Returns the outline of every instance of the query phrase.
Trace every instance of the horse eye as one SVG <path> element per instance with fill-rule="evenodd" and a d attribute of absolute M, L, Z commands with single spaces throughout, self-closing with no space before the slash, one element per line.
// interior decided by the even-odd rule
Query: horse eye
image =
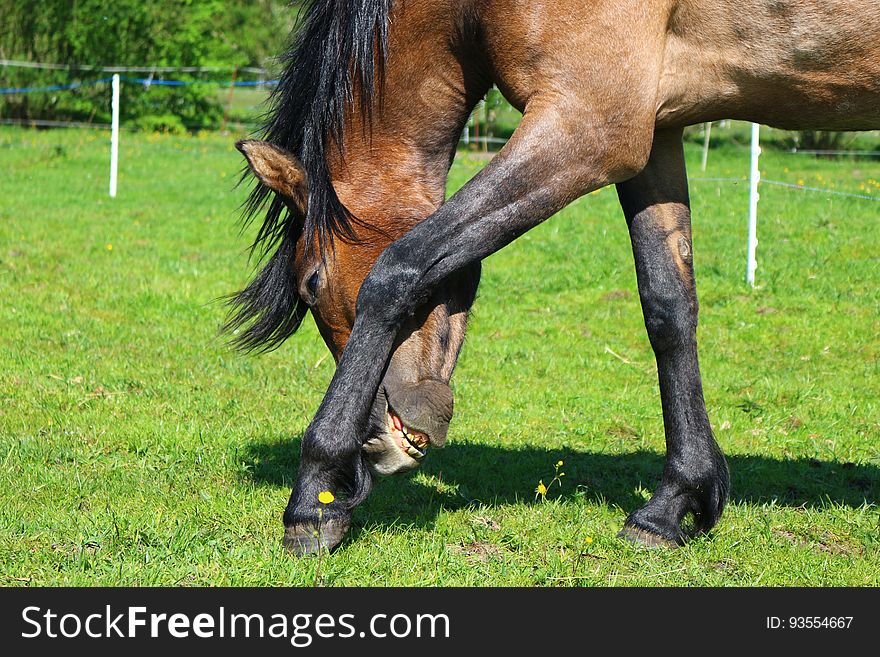
<path fill-rule="evenodd" d="M 315 270 L 309 278 L 306 284 L 306 290 L 308 294 L 308 299 L 305 300 L 311 305 L 317 301 L 317 290 L 319 282 L 319 271 Z"/>

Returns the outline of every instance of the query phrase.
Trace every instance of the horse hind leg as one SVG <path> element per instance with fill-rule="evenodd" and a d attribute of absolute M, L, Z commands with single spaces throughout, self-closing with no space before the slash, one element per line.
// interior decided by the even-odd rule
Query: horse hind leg
<path fill-rule="evenodd" d="M 660 485 L 649 502 L 629 516 L 621 533 L 624 538 L 651 546 L 681 544 L 692 534 L 707 532 L 717 523 L 727 499 L 729 486 L 728 466 L 713 436 L 705 406 L 697 354 L 696 332 L 698 309 L 692 262 L 691 221 L 687 184 L 680 130 L 656 135 L 648 165 L 637 177 L 616 186 L 630 231 L 640 297 L 647 330 L 657 363 L 666 440 L 667 458 Z M 693 527 L 682 529 L 682 523 L 689 514 L 693 516 Z"/>

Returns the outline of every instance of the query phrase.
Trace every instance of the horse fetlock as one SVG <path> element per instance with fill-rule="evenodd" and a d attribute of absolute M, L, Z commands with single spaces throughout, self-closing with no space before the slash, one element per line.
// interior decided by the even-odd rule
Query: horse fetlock
<path fill-rule="evenodd" d="M 619 535 L 629 541 L 649 547 L 682 545 L 691 538 L 708 532 L 718 523 L 728 498 L 729 488 L 729 474 L 726 462 L 719 450 L 715 458 L 698 472 L 678 473 L 667 471 L 661 484 L 651 500 L 628 517 Z"/>

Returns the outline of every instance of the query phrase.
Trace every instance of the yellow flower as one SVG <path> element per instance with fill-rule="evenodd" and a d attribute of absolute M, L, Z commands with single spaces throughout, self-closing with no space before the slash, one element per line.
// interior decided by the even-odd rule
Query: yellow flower
<path fill-rule="evenodd" d="M 114 246 L 110 243 L 109 242 L 106 246 L 106 248 L 108 251 L 112 251 L 113 247 Z"/>
<path fill-rule="evenodd" d="M 326 505 L 331 503 L 335 500 L 335 496 L 331 492 L 327 491 L 323 491 L 319 493 L 318 498 L 319 502 Z"/>
<path fill-rule="evenodd" d="M 556 463 L 556 467 L 562 467 L 564 464 L 562 460 L 561 460 Z"/>
<path fill-rule="evenodd" d="M 586 537 L 585 541 L 587 544 L 591 544 L 593 541 L 592 537 L 588 536 L 589 537 Z"/>
<path fill-rule="evenodd" d="M 544 485 L 542 480 L 541 480 L 535 490 L 535 491 L 538 495 L 545 496 L 548 490 L 546 486 Z"/>

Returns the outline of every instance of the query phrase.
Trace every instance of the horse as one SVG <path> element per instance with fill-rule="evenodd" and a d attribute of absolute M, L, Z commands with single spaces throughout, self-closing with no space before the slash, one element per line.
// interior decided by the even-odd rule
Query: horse
<path fill-rule="evenodd" d="M 349 527 L 353 509 L 367 497 L 375 474 L 390 475 L 418 468 L 430 447 L 443 447 L 454 407 L 450 384 L 480 277 L 480 262 L 585 193 L 615 184 L 630 236 L 644 322 L 657 365 L 666 447 L 665 469 L 651 500 L 628 515 L 620 535 L 648 547 L 678 545 L 716 526 L 729 495 L 729 468 L 712 432 L 703 394 L 696 335 L 698 315 L 687 177 L 681 137 L 687 125 L 730 118 L 790 129 L 865 130 L 880 128 L 880 4 L 837 0 L 557 0 L 551 4 L 516 0 L 311 0 L 291 42 L 260 138 L 237 143 L 257 181 L 246 202 L 245 219 L 264 214 L 253 248 L 265 259 L 254 279 L 233 298 L 227 327 L 244 350 L 273 349 L 294 333 L 309 310 L 337 365 L 332 381 L 302 439 L 299 471 L 284 513 L 284 544 L 298 556 L 338 546 Z M 446 177 L 467 117 L 493 84 L 524 116 L 509 141 L 491 161 L 453 196 L 444 201 Z"/>

